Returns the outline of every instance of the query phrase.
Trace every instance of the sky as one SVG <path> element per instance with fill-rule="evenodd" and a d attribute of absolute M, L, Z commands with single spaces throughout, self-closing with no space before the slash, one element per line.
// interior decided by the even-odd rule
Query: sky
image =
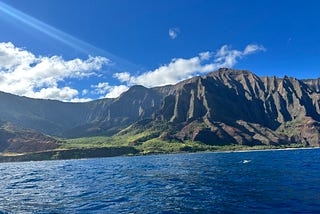
<path fill-rule="evenodd" d="M 138 84 L 147 87 L 153 87 L 176 83 L 196 75 L 203 75 L 223 67 L 248 70 L 260 76 L 291 76 L 299 79 L 320 78 L 320 5 L 317 1 L 233 0 L 220 1 L 208 0 L 43 0 L 0 0 L 0 91 L 33 98 L 52 99 L 70 102 L 83 102 L 103 98 L 115 98 L 132 86 Z"/>

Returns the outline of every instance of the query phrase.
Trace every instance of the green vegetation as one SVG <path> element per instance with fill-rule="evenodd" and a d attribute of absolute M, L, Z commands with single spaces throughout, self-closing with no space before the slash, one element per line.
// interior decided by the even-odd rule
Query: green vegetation
<path fill-rule="evenodd" d="M 122 147 L 97 148 L 79 149 L 60 150 L 46 151 L 29 153 L 12 156 L 0 156 L 0 162 L 4 162 L 25 161 L 33 161 L 48 160 L 71 159 L 89 158 L 104 157 L 109 157 L 125 155 L 134 155 L 138 153 L 136 149 L 132 147 L 126 147 L 124 146 Z"/>
<path fill-rule="evenodd" d="M 129 133 L 122 135 L 115 135 L 111 137 L 103 136 L 85 137 L 81 138 L 69 139 L 64 140 L 62 144 L 61 143 L 61 148 L 65 149 L 84 148 L 100 148 L 104 147 L 133 146 L 140 144 L 150 139 L 151 139 L 155 138 L 159 136 L 159 133 L 155 132 L 146 131 L 139 133 Z"/>
<path fill-rule="evenodd" d="M 94 137 L 88 137 L 72 139 L 69 139 L 63 142 L 61 146 L 62 149 L 83 149 L 100 148 L 123 147 L 131 146 L 137 150 L 139 154 L 143 155 L 150 154 L 178 153 L 190 152 L 213 151 L 230 151 L 253 150 L 278 149 L 293 148 L 301 148 L 305 146 L 301 144 L 271 145 L 262 145 L 250 146 L 235 144 L 231 144 L 222 146 L 212 145 L 208 145 L 201 142 L 197 142 L 189 140 L 184 141 L 180 141 L 175 139 L 169 140 L 165 140 L 161 139 L 159 132 L 147 130 L 140 132 L 135 131 L 127 132 L 123 135 L 118 134 L 111 137 L 102 136 Z"/>
<path fill-rule="evenodd" d="M 278 149 L 293 148 L 300 148 L 305 147 L 301 144 L 279 145 L 270 145 L 248 146 L 235 144 L 222 146 L 207 145 L 202 142 L 169 140 L 169 141 L 162 140 L 158 137 L 154 137 L 154 133 L 153 134 L 147 131 L 133 135 L 118 136 L 108 137 L 103 136 L 97 137 L 89 137 L 65 140 L 59 149 L 48 151 L 19 154 L 12 154 L 14 153 L 0 155 L 0 162 L 25 161 L 53 160 L 66 159 L 92 158 L 95 157 L 108 157 L 126 155 L 139 155 L 158 154 L 175 153 L 198 152 L 211 152 L 230 151 L 253 150 Z M 147 140 L 142 143 L 141 139 Z M 133 142 L 140 142 L 137 144 L 131 142 Z"/>
<path fill-rule="evenodd" d="M 271 145 L 264 145 L 250 146 L 235 144 L 224 144 L 223 146 L 215 145 L 209 145 L 202 142 L 187 140 L 182 140 L 176 137 L 176 127 L 165 123 L 152 123 L 147 125 L 136 123 L 112 136 L 97 136 L 68 139 L 59 139 L 60 143 L 58 149 L 44 151 L 20 154 L 2 154 L 0 157 L 0 162 L 13 161 L 47 160 L 70 159 L 97 157 L 107 157 L 123 155 L 137 155 L 158 154 L 173 153 L 225 151 L 256 150 L 273 149 L 296 148 L 305 147 L 301 144 Z"/>
<path fill-rule="evenodd" d="M 282 130 L 280 130 L 280 134 L 281 133 L 287 136 L 293 136 L 295 134 L 296 130 L 296 128 L 303 125 L 306 121 L 298 120 L 291 120 L 293 121 L 288 121 L 284 123 Z"/>

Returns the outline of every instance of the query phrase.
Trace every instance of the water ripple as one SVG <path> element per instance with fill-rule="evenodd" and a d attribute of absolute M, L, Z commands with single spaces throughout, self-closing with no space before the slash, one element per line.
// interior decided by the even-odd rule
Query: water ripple
<path fill-rule="evenodd" d="M 216 153 L 165 155 L 138 157 L 128 157 L 76 160 L 12 163 L 0 164 L 0 213 L 128 213 L 206 213 L 210 212 L 219 213 L 244 213 L 248 212 L 267 213 L 320 212 L 320 168 L 319 149 L 308 150 L 272 151 L 232 153 Z"/>

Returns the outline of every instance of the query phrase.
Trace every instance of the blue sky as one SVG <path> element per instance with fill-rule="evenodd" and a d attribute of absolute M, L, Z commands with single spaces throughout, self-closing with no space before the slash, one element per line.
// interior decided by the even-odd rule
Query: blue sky
<path fill-rule="evenodd" d="M 29 97 L 54 99 L 66 101 L 83 101 L 105 97 L 115 97 L 136 83 L 150 87 L 174 83 L 183 79 L 212 71 L 222 66 L 249 70 L 259 75 L 292 76 L 298 78 L 320 78 L 320 4 L 316 1 L 255 1 L 243 0 L 239 1 L 187 0 L 156 0 L 152 1 L 142 0 L 32 0 L 25 1 L 17 0 L 2 0 L 0 6 L 0 90 Z"/>

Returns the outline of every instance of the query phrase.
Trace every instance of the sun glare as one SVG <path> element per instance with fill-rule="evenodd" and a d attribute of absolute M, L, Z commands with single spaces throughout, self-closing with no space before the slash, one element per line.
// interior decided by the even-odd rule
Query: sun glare
<path fill-rule="evenodd" d="M 80 52 L 87 55 L 96 56 L 101 56 L 105 57 L 109 59 L 111 63 L 109 65 L 115 70 L 126 70 L 135 71 L 141 69 L 136 65 L 128 61 L 107 51 L 94 46 L 71 35 L 60 30 L 37 19 L 10 6 L 0 1 L 0 13 L 10 18 L 16 19 L 18 25 L 22 23 L 27 26 L 38 31 Z"/>

